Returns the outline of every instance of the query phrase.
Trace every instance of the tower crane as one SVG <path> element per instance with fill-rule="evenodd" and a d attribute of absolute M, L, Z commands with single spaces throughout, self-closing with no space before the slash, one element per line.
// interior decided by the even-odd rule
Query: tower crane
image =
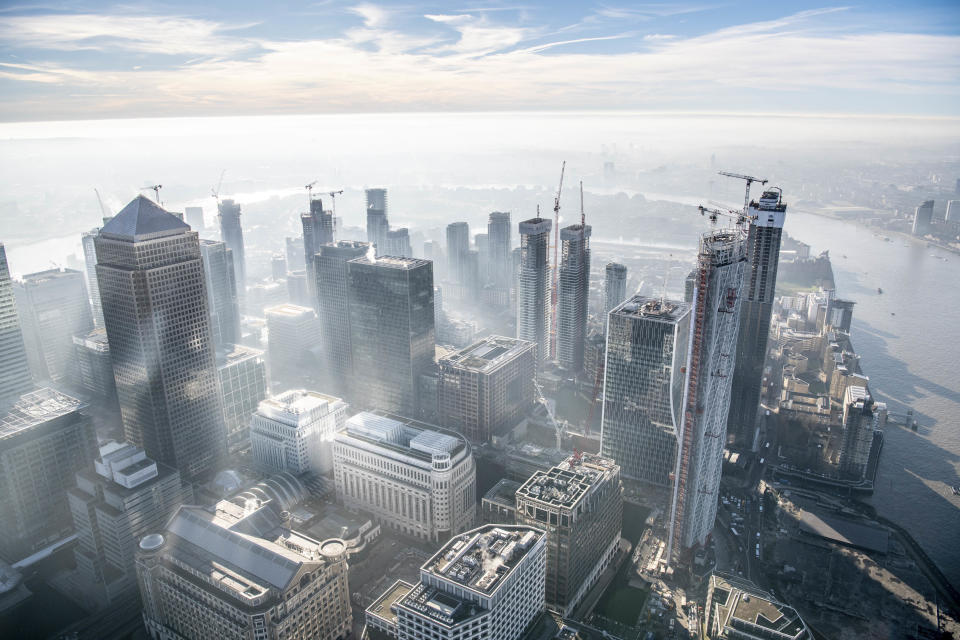
<path fill-rule="evenodd" d="M 313 201 L 312 194 L 313 187 L 314 187 L 318 181 L 315 180 L 305 186 L 305 188 L 308 192 L 308 205 Z"/>
<path fill-rule="evenodd" d="M 745 212 L 749 204 L 749 195 L 752 182 L 759 182 L 764 186 L 769 180 L 746 175 L 723 171 L 719 171 L 718 174 L 725 176 L 745 180 L 746 184 L 744 206 L 744 210 Z"/>
<path fill-rule="evenodd" d="M 225 170 L 223 170 L 220 177 L 216 188 L 211 188 L 211 196 L 215 199 L 217 206 L 218 215 L 219 215 L 220 203 L 219 194 L 222 186 L 222 182 L 225 174 Z"/>
<path fill-rule="evenodd" d="M 159 184 L 150 186 L 144 187 L 139 190 L 143 191 L 152 190 L 156 193 L 155 194 L 157 204 L 162 206 L 160 199 L 159 192 L 162 187 L 163 186 Z"/>
<path fill-rule="evenodd" d="M 560 200 L 565 170 L 565 161 L 562 162 L 561 174 L 557 194 L 554 201 L 554 246 L 552 282 L 551 309 L 550 348 L 550 358 L 556 358 L 556 337 L 558 282 L 559 271 L 558 258 L 559 232 L 559 222 Z"/>
<path fill-rule="evenodd" d="M 553 412 L 546 400 L 543 393 L 542 388 L 536 378 L 535 376 L 533 379 L 533 383 L 538 395 L 539 400 L 542 402 L 553 425 L 555 430 L 556 442 L 556 447 L 559 451 L 562 447 L 563 428 L 556 419 Z"/>
<path fill-rule="evenodd" d="M 335 199 L 337 195 L 341 195 L 344 191 L 342 189 L 335 191 L 331 191 L 326 194 L 331 197 L 332 207 L 332 212 L 335 218 L 336 212 Z"/>
<path fill-rule="evenodd" d="M 697 207 L 701 215 L 709 214 L 709 219 L 712 224 L 716 224 L 720 215 L 726 217 L 736 220 L 736 224 L 739 228 L 755 219 L 757 217 L 747 215 L 746 213 L 732 210 L 722 210 L 714 208 L 705 207 L 701 205 Z"/>

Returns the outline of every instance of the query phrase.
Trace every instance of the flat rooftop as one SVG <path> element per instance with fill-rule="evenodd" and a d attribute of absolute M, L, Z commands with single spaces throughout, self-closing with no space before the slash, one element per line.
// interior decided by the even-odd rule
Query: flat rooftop
<path fill-rule="evenodd" d="M 77 277 L 82 277 L 82 272 L 73 269 L 66 268 L 62 269 L 52 269 L 28 274 L 23 276 L 23 284 L 28 285 L 37 284 L 47 280 L 64 279 L 73 279 Z"/>
<path fill-rule="evenodd" d="M 496 483 L 483 497 L 483 499 L 489 501 L 504 505 L 510 508 L 515 508 L 515 497 L 522 484 L 505 478 Z"/>
<path fill-rule="evenodd" d="M 452 539 L 424 565 L 421 570 L 480 593 L 489 595 L 496 591 L 535 543 L 545 534 L 541 531 L 528 527 L 516 526 L 488 525 L 460 535 Z"/>
<path fill-rule="evenodd" d="M 385 592 L 366 609 L 366 616 L 374 616 L 383 620 L 392 626 L 395 626 L 397 622 L 397 615 L 392 609 L 396 604 L 410 593 L 414 589 L 414 585 L 401 580 L 398 580 Z"/>
<path fill-rule="evenodd" d="M 520 354 L 533 350 L 536 346 L 533 342 L 502 336 L 495 336 L 491 335 L 483 338 L 467 347 L 446 355 L 443 359 L 444 364 L 450 363 L 455 366 L 483 373 L 489 372 L 510 361 Z"/>
<path fill-rule="evenodd" d="M 78 399 L 50 388 L 42 388 L 21 396 L 4 416 L 0 417 L 0 440 L 8 438 L 24 430 L 76 411 L 87 405 Z"/>
<path fill-rule="evenodd" d="M 715 615 L 721 632 L 718 638 L 756 638 L 760 640 L 774 637 L 795 640 L 806 640 L 812 638 L 804 622 L 793 608 L 776 600 L 769 594 L 758 589 L 752 582 L 724 574 L 715 573 L 710 578 L 713 594 L 711 615 Z M 725 630 L 734 630 L 733 634 L 728 634 Z"/>
<path fill-rule="evenodd" d="M 375 265 L 383 267 L 404 270 L 410 270 L 427 265 L 433 264 L 430 260 L 392 256 L 384 256 L 371 259 L 371 256 L 360 256 L 349 261 L 350 263 Z"/>
<path fill-rule="evenodd" d="M 256 357 L 262 357 L 265 351 L 258 349 L 238 344 L 230 345 L 230 351 L 218 351 L 216 355 L 217 365 L 222 366 L 231 364 L 251 358 Z"/>
<path fill-rule="evenodd" d="M 264 310 L 265 315 L 296 317 L 313 314 L 314 310 L 308 307 L 304 307 L 287 303 L 284 304 L 268 307 Z M 271 283 L 278 288 L 280 285 L 276 283 Z"/>
<path fill-rule="evenodd" d="M 821 537 L 845 545 L 886 554 L 889 550 L 889 533 L 886 529 L 837 516 L 822 514 L 818 514 L 802 509 L 799 515 L 800 523 L 800 530 L 805 533 Z"/>
<path fill-rule="evenodd" d="M 664 299 L 640 295 L 634 295 L 622 303 L 611 312 L 616 315 L 673 323 L 677 322 L 689 313 L 690 305 L 685 302 Z"/>
<path fill-rule="evenodd" d="M 574 456 L 547 471 L 537 471 L 517 490 L 516 496 L 555 507 L 572 508 L 586 495 L 592 487 L 606 480 L 616 469 L 615 461 L 599 456 L 584 455 L 580 458 Z"/>
<path fill-rule="evenodd" d="M 432 463 L 433 457 L 449 455 L 453 462 L 459 461 L 459 455 L 470 446 L 461 434 L 414 420 L 379 412 L 360 412 L 347 420 L 344 430 L 337 434 L 337 439 L 351 438 L 370 443 L 401 454 L 412 457 L 427 463 Z"/>

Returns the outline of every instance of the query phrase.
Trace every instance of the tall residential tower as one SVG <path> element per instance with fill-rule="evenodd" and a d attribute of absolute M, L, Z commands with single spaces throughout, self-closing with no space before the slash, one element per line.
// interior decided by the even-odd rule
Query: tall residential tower
<path fill-rule="evenodd" d="M 560 235 L 561 243 L 561 259 L 559 270 L 557 313 L 557 363 L 570 374 L 579 373 L 583 367 L 589 295 L 590 263 L 590 251 L 589 242 L 592 228 L 588 225 L 576 224 L 563 228 Z"/>
<path fill-rule="evenodd" d="M 519 232 L 521 237 L 520 260 L 517 288 L 517 338 L 535 343 L 537 347 L 537 360 L 542 363 L 550 357 L 550 296 L 549 237 L 552 224 L 551 220 L 537 217 L 519 223 Z"/>

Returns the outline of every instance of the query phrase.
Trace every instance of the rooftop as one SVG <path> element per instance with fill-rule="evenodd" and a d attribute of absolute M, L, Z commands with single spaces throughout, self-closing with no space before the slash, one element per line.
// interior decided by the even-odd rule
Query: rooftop
<path fill-rule="evenodd" d="M 430 463 L 437 457 L 449 457 L 455 460 L 461 452 L 468 450 L 469 446 L 463 436 L 455 432 L 414 420 L 379 412 L 361 412 L 348 419 L 344 430 L 337 435 L 337 439 L 354 438 Z"/>
<path fill-rule="evenodd" d="M 432 264 L 430 260 L 392 256 L 386 256 L 373 258 L 368 255 L 355 258 L 349 261 L 350 263 L 359 264 L 377 265 L 382 267 L 403 270 L 410 270 Z"/>
<path fill-rule="evenodd" d="M 535 543 L 545 535 L 543 531 L 523 526 L 489 525 L 455 536 L 421 568 L 422 572 L 434 575 L 479 593 L 489 595 L 496 591 Z"/>
<path fill-rule="evenodd" d="M 552 227 L 552 222 L 550 219 L 540 218 L 533 218 L 519 222 L 519 233 L 522 235 L 533 235 L 550 231 Z"/>
<path fill-rule="evenodd" d="M 410 593 L 414 589 L 414 585 L 401 580 L 398 580 L 385 592 L 366 609 L 366 616 L 375 616 L 382 619 L 392 626 L 397 624 L 397 616 L 393 608 L 396 604 Z"/>
<path fill-rule="evenodd" d="M 216 355 L 217 365 L 219 367 L 225 366 L 251 358 L 262 357 L 264 354 L 263 350 L 237 344 L 229 345 L 230 351 L 218 351 Z"/>
<path fill-rule="evenodd" d="M 314 309 L 287 303 L 279 305 L 265 308 L 263 314 L 271 316 L 280 316 L 292 318 L 298 318 L 307 315 L 314 315 Z M 274 285 L 279 287 L 279 284 L 273 283 Z"/>
<path fill-rule="evenodd" d="M 97 328 L 82 336 L 74 336 L 72 340 L 74 344 L 92 350 L 100 352 L 109 352 L 109 344 L 105 328 Z"/>
<path fill-rule="evenodd" d="M 553 467 L 548 471 L 536 471 L 517 491 L 517 496 L 528 500 L 537 501 L 555 507 L 572 508 L 588 494 L 591 488 L 601 483 L 617 470 L 617 466 L 613 460 L 599 456 L 586 454 L 572 456 L 562 463 Z"/>
<path fill-rule="evenodd" d="M 82 272 L 72 269 L 65 268 L 63 269 L 52 269 L 29 274 L 23 276 L 23 281 L 25 285 L 36 284 L 44 281 L 65 278 L 71 278 L 82 277 Z"/>
<path fill-rule="evenodd" d="M 0 418 L 0 440 L 11 437 L 24 430 L 76 411 L 86 406 L 84 402 L 50 388 L 42 388 L 21 396 L 5 415 Z"/>
<path fill-rule="evenodd" d="M 191 230 L 187 224 L 143 195 L 138 195 L 102 228 L 100 234 L 105 237 L 136 241 L 148 240 L 168 236 L 181 234 Z"/>
<path fill-rule="evenodd" d="M 474 370 L 483 373 L 487 373 L 525 352 L 535 349 L 535 344 L 531 342 L 514 338 L 492 335 L 483 338 L 467 347 L 444 356 L 443 363 L 462 368 Z"/>
<path fill-rule="evenodd" d="M 644 319 L 674 323 L 680 320 L 690 311 L 689 303 L 639 295 L 634 295 L 614 309 L 611 313 L 621 316 L 635 317 Z"/>
<path fill-rule="evenodd" d="M 485 500 L 502 504 L 511 508 L 515 508 L 515 497 L 518 490 L 522 484 L 505 478 L 496 483 L 482 498 Z"/>
<path fill-rule="evenodd" d="M 335 410 L 341 406 L 346 407 L 346 403 L 339 398 L 313 391 L 302 389 L 295 389 L 286 391 L 261 401 L 258 406 L 257 413 L 272 419 L 277 419 L 294 424 L 299 424 L 305 421 L 310 421 L 323 416 Z"/>
<path fill-rule="evenodd" d="M 714 573 L 711 577 L 710 582 L 713 593 L 711 604 L 714 610 L 710 612 L 711 620 L 715 620 L 720 632 L 717 636 L 712 636 L 712 629 L 707 630 L 711 637 L 765 640 L 769 638 L 779 638 L 783 640 L 808 640 L 812 637 L 804 622 L 793 608 L 777 601 L 768 593 L 761 591 L 750 581 L 725 574 Z"/>

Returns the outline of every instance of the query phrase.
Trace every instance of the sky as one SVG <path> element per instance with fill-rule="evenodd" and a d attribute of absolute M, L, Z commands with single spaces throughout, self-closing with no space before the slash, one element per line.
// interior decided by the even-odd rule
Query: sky
<path fill-rule="evenodd" d="M 0 13 L 0 122 L 229 115 L 423 112 L 624 110 L 729 113 L 908 115 L 922 117 L 960 117 L 960 2 L 952 1 L 862 3 L 842 5 L 789 2 L 695 2 L 625 3 L 478 0 L 474 2 L 265 2 L 253 1 L 110 3 L 75 1 L 21 3 L 3 0 Z"/>

